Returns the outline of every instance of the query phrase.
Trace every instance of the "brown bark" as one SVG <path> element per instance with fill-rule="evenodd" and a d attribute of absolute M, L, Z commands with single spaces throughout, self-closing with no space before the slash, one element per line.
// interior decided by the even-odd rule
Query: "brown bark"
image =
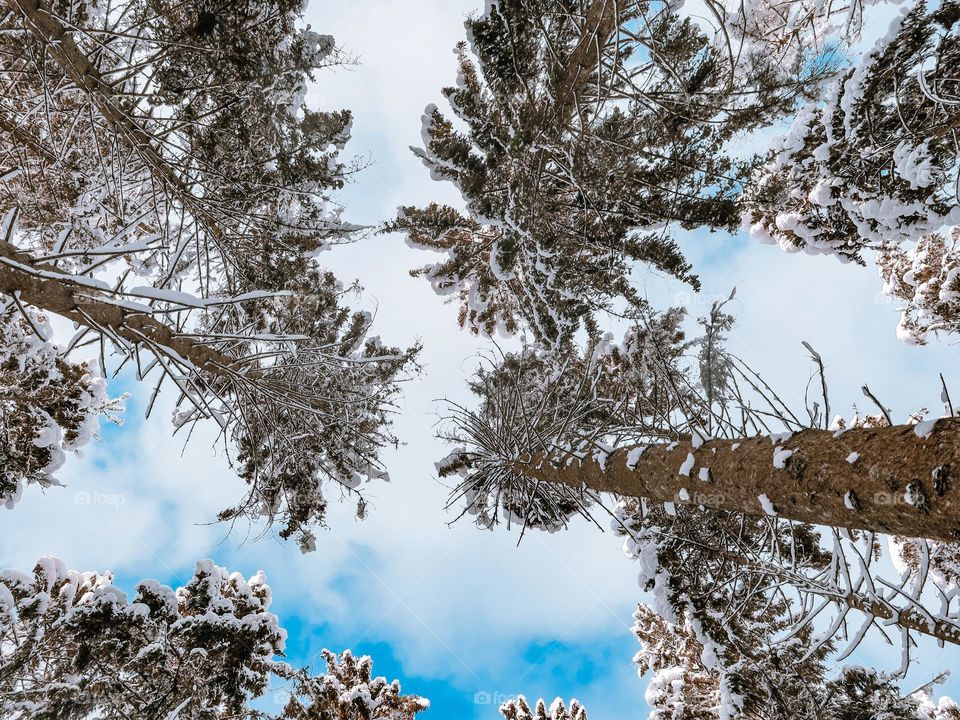
<path fill-rule="evenodd" d="M 190 338 L 176 335 L 171 328 L 151 315 L 137 312 L 113 302 L 106 292 L 84 284 L 85 278 L 72 278 L 53 267 L 34 263 L 31 257 L 7 242 L 0 240 L 0 293 L 11 295 L 15 293 L 20 300 L 30 305 L 66 318 L 100 333 L 97 324 L 135 346 L 145 344 L 145 339 L 188 361 L 197 368 L 227 377 L 237 364 L 235 359 Z"/>
<path fill-rule="evenodd" d="M 861 612 L 867 615 L 889 621 L 893 620 L 893 624 L 911 631 L 930 636 L 948 643 L 960 645 L 960 625 L 933 616 L 929 616 L 914 610 L 897 608 L 878 600 L 851 593 L 842 599 L 850 608 Z"/>
<path fill-rule="evenodd" d="M 569 57 L 561 91 L 558 95 L 554 118 L 565 123 L 577 110 L 578 99 L 584 87 L 597 69 L 605 47 L 617 27 L 616 0 L 594 0 L 588 9 L 585 17 L 583 36 Z"/>
<path fill-rule="evenodd" d="M 541 455 L 515 461 L 515 470 L 537 480 L 658 501 L 680 503 L 685 490 L 691 504 L 702 504 L 724 510 L 760 515 L 765 512 L 758 497 L 765 494 L 780 517 L 802 522 L 944 541 L 960 541 L 960 485 L 952 475 L 960 471 L 960 418 L 938 419 L 927 438 L 918 437 L 914 426 L 850 429 L 838 435 L 826 430 L 803 430 L 776 446 L 767 436 L 736 440 L 710 440 L 695 449 L 688 439 L 673 446 L 655 444 L 642 453 L 633 470 L 626 465 L 630 447 L 618 449 L 607 457 L 603 466 L 594 459 L 554 462 Z M 792 451 L 781 470 L 773 465 L 776 448 Z M 696 460 L 687 477 L 679 472 L 689 453 Z M 709 480 L 700 480 L 700 468 L 709 469 Z M 853 452 L 860 456 L 853 462 L 847 461 Z"/>

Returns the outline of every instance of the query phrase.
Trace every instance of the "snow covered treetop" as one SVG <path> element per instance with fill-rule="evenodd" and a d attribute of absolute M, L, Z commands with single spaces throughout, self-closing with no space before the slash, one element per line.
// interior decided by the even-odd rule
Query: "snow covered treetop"
<path fill-rule="evenodd" d="M 524 696 L 520 695 L 515 699 L 509 700 L 500 707 L 500 713 L 507 720 L 587 720 L 586 710 L 576 699 L 572 699 L 569 708 L 565 706 L 561 698 L 555 698 L 548 708 L 543 699 L 538 699 L 534 708 L 531 708 Z"/>
<path fill-rule="evenodd" d="M 247 579 L 207 561 L 198 561 L 192 578 L 176 591 L 149 579 L 138 584 L 133 600 L 113 584 L 112 573 L 68 571 L 59 559 L 42 557 L 31 574 L 8 570 L 0 572 L 0 705 L 2 717 L 20 720 L 51 716 L 68 720 L 138 718 L 165 718 L 187 720 L 230 718 L 289 720 L 410 720 L 429 704 L 420 697 L 401 694 L 399 683 L 373 676 L 370 657 L 355 658 L 349 651 L 340 656 L 324 651 L 328 672 L 318 675 L 293 668 L 276 658 L 282 655 L 286 634 L 270 610 L 271 594 L 262 571 Z M 254 703 L 266 695 L 271 682 L 282 682 L 288 689 L 288 700 L 276 714 L 261 711 Z"/>
<path fill-rule="evenodd" d="M 417 270 L 439 292 L 460 302 L 460 324 L 476 332 L 529 330 L 539 343 L 558 344 L 582 327 L 595 331 L 598 315 L 612 311 L 636 318 L 646 303 L 629 279 L 636 265 L 646 265 L 696 286 L 698 282 L 668 231 L 670 225 L 735 229 L 738 218 L 735 200 L 746 169 L 727 153 L 728 141 L 738 133 L 764 125 L 791 109 L 796 99 L 812 92 L 833 67 L 828 56 L 783 58 L 749 45 L 733 54 L 698 24 L 677 13 L 676 4 L 601 0 L 510 0 L 490 4 L 487 13 L 467 20 L 467 41 L 457 46 L 458 82 L 443 91 L 455 117 L 451 120 L 432 104 L 423 115 L 423 147 L 414 149 L 435 179 L 452 182 L 463 195 L 465 211 L 435 204 L 422 208 L 404 207 L 387 229 L 405 232 L 410 245 L 446 254 L 445 259 Z"/>

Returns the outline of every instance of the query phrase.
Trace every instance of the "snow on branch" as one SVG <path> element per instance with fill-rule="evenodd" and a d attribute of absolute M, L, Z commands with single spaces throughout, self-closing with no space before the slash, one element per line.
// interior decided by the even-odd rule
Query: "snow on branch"
<path fill-rule="evenodd" d="M 92 347 L 104 366 L 113 354 L 140 379 L 154 381 L 150 410 L 162 386 L 174 393 L 178 429 L 204 419 L 217 424 L 234 467 L 248 486 L 246 497 L 220 515 L 224 520 L 257 519 L 311 550 L 314 528 L 324 523 L 327 485 L 352 498 L 363 514 L 362 481 L 387 475 L 378 460 L 379 449 L 395 441 L 388 428 L 399 382 L 413 366 L 416 349 L 386 348 L 370 333 L 371 316 L 345 308 L 342 298 L 351 291 L 315 261 L 319 251 L 356 237 L 357 226 L 346 222 L 332 195 L 359 166 L 339 160 L 352 125 L 349 111 L 316 110 L 305 105 L 306 88 L 316 69 L 347 61 L 330 37 L 298 29 L 300 5 L 230 5 L 212 13 L 193 5 L 126 0 L 107 13 L 93 0 L 70 3 L 70 10 L 30 0 L 8 0 L 0 24 L 3 87 L 0 105 L 0 232 L 0 292 L 26 306 L 73 321 L 79 329 L 63 350 L 64 358 Z"/>
<path fill-rule="evenodd" d="M 862 59 L 833 82 L 824 98 L 800 110 L 789 132 L 776 143 L 765 164 L 755 172 L 744 194 L 744 226 L 759 241 L 776 244 L 788 252 L 831 253 L 843 260 L 863 263 L 863 250 L 884 250 L 938 231 L 945 225 L 960 223 L 960 199 L 957 195 L 957 179 L 960 168 L 957 135 L 960 119 L 957 80 L 949 70 L 960 63 L 957 2 L 950 0 L 932 8 L 920 3 L 896 16 L 888 31 Z"/>

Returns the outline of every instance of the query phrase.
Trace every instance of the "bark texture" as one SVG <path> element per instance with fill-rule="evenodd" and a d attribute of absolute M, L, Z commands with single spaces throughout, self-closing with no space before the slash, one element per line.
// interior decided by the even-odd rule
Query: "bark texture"
<path fill-rule="evenodd" d="M 945 541 L 960 541 L 960 485 L 953 476 L 960 471 L 960 418 L 939 419 L 924 437 L 926 426 L 902 426 L 850 429 L 838 434 L 824 430 L 805 430 L 776 443 L 769 436 L 734 440 L 709 440 L 695 448 L 689 439 L 676 444 L 649 446 L 638 458 L 631 447 L 620 448 L 604 457 L 566 460 L 553 455 L 526 457 L 515 462 L 515 471 L 538 480 L 663 502 L 700 504 L 724 510 L 760 515 L 771 509 L 779 516 L 801 522 Z M 637 463 L 629 468 L 628 458 Z"/>
<path fill-rule="evenodd" d="M 921 613 L 915 610 L 902 608 L 876 599 L 853 593 L 849 593 L 841 599 L 849 607 L 870 616 L 891 622 L 903 628 L 933 637 L 940 641 L 960 645 L 960 628 L 957 624 L 925 612 Z"/>
<path fill-rule="evenodd" d="M 561 126 L 566 125 L 567 118 L 579 109 L 580 96 L 585 86 L 596 71 L 603 57 L 604 50 L 617 28 L 618 13 L 615 0 L 595 0 L 588 9 L 585 19 L 583 36 L 568 60 L 561 93 L 559 94 L 553 121 L 559 120 Z"/>

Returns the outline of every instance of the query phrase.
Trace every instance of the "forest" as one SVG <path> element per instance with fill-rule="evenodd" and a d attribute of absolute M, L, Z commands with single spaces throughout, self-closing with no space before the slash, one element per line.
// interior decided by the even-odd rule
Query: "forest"
<path fill-rule="evenodd" d="M 528 720 L 645 717 L 655 720 L 960 720 L 960 557 L 960 154 L 960 0 L 485 0 L 371 0 L 342 6 L 302 0 L 4 0 L 0 7 L 0 501 L 0 717 L 21 720 L 406 720 L 450 716 Z"/>

